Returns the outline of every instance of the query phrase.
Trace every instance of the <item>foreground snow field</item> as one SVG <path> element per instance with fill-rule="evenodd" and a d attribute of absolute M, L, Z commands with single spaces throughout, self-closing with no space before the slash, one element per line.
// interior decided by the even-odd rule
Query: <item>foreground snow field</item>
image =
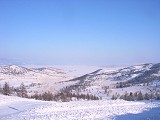
<path fill-rule="evenodd" d="M 10 96 L 6 96 L 0 95 L 0 120 L 83 120 L 108 120 L 112 119 L 119 120 L 147 120 L 145 119 L 152 120 L 159 120 L 160 118 L 160 102 L 156 101 L 151 103 L 152 102 L 146 101 L 148 102 L 142 101 L 144 102 L 130 102 L 122 100 L 110 100 L 88 101 L 77 101 L 61 103 L 59 102 L 49 102 L 41 101 L 26 99 Z"/>

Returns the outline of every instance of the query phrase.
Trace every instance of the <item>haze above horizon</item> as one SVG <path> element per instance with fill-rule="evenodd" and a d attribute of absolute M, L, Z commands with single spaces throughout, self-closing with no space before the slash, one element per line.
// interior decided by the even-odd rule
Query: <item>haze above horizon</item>
<path fill-rule="evenodd" d="M 160 62 L 160 58 L 159 54 L 160 48 L 160 0 L 94 0 L 28 0 L 0 0 L 0 58 L 7 59 L 16 59 L 25 62 L 36 64 L 81 65 L 113 65 L 143 63 L 153 63 Z"/>

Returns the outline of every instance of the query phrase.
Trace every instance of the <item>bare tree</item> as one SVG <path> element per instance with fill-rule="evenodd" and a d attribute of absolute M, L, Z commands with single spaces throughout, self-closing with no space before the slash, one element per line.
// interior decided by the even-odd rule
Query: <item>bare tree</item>
<path fill-rule="evenodd" d="M 25 83 L 21 83 L 21 84 L 18 90 L 17 91 L 17 96 L 22 97 L 28 98 L 26 97 L 28 97 L 26 88 L 24 84 Z"/>
<path fill-rule="evenodd" d="M 1 94 L 3 90 L 0 84 L 0 92 Z"/>
<path fill-rule="evenodd" d="M 6 81 L 2 89 L 2 93 L 5 95 L 8 95 L 8 97 L 11 93 L 10 87 L 8 83 Z"/>

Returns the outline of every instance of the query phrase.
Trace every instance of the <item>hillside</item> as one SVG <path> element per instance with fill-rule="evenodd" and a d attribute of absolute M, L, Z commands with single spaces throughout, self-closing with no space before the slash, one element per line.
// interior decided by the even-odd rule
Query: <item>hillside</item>
<path fill-rule="evenodd" d="M 65 70 L 64 67 L 28 67 L 16 66 L 18 65 L 2 66 L 0 68 L 0 120 L 13 120 L 18 119 L 22 120 L 39 119 L 51 120 L 55 119 L 60 120 L 60 119 L 67 120 L 83 119 L 90 120 L 113 120 L 111 119 L 119 120 L 123 119 L 128 120 L 137 120 L 142 119 L 159 120 L 160 108 L 160 102 L 155 100 L 160 100 L 160 64 L 142 64 L 138 65 L 123 67 L 76 67 L 68 67 Z M 3 88 L 5 81 L 9 84 L 12 91 L 11 96 L 4 96 L 2 86 Z M 22 86 L 26 88 L 27 92 L 27 96 L 22 96 L 20 91 Z M 26 97 L 26 98 L 15 97 L 17 96 Z M 21 83 L 25 83 L 22 85 Z"/>
<path fill-rule="evenodd" d="M 90 67 L 84 67 L 83 69 L 79 67 L 76 72 L 72 69 L 67 69 L 48 67 L 32 68 L 13 65 L 9 66 L 0 66 L 0 84 L 2 87 L 4 83 L 7 82 L 12 86 L 17 87 L 23 82 L 26 87 L 30 96 L 36 92 L 41 93 L 50 91 L 54 94 L 61 93 L 65 94 L 70 93 L 75 94 L 94 95 L 103 99 L 111 99 L 111 97 L 116 96 L 116 98 L 120 98 L 123 95 L 128 94 L 126 95 L 142 92 L 142 94 L 156 94 L 158 100 L 160 96 L 160 64 L 153 64 L 144 64 L 125 67 L 99 67 L 89 68 L 88 73 L 84 71 Z M 77 72 L 82 73 L 81 76 L 78 76 Z"/>
<path fill-rule="evenodd" d="M 110 98 L 115 94 L 120 97 L 120 95 L 124 95 L 127 91 L 127 93 L 133 92 L 131 93 L 140 92 L 140 90 L 143 94 L 148 93 L 155 93 L 160 94 L 160 64 L 143 64 L 141 65 L 137 65 L 123 68 L 116 70 L 111 71 L 107 71 L 107 69 L 100 69 L 93 72 L 77 78 L 70 80 L 71 81 L 61 82 L 64 84 L 70 84 L 72 85 L 68 86 L 61 91 L 66 92 L 89 94 L 92 94 L 97 96 L 101 96 L 103 98 Z"/>
<path fill-rule="evenodd" d="M 16 87 L 20 86 L 21 83 L 25 83 L 24 84 L 27 88 L 28 92 L 35 93 L 33 92 L 37 92 L 48 91 L 57 92 L 66 85 L 58 85 L 56 84 L 63 81 L 67 81 L 74 78 L 81 76 L 86 73 L 88 73 L 97 69 L 99 67 L 93 66 L 52 66 L 35 66 L 37 65 L 31 66 L 23 66 L 11 65 L 3 66 L 5 65 L 1 66 L 0 67 L 0 86 L 3 86 L 5 82 L 7 82 L 11 85 L 10 86 Z"/>

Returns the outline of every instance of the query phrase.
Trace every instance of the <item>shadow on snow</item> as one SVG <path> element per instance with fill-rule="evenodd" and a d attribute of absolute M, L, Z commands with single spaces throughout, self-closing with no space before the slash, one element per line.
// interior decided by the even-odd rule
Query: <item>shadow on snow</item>
<path fill-rule="evenodd" d="M 130 114 L 120 115 L 115 117 L 115 120 L 160 120 L 160 107 L 155 107 L 157 108 L 153 108 L 145 111 L 141 113 L 135 114 Z"/>

